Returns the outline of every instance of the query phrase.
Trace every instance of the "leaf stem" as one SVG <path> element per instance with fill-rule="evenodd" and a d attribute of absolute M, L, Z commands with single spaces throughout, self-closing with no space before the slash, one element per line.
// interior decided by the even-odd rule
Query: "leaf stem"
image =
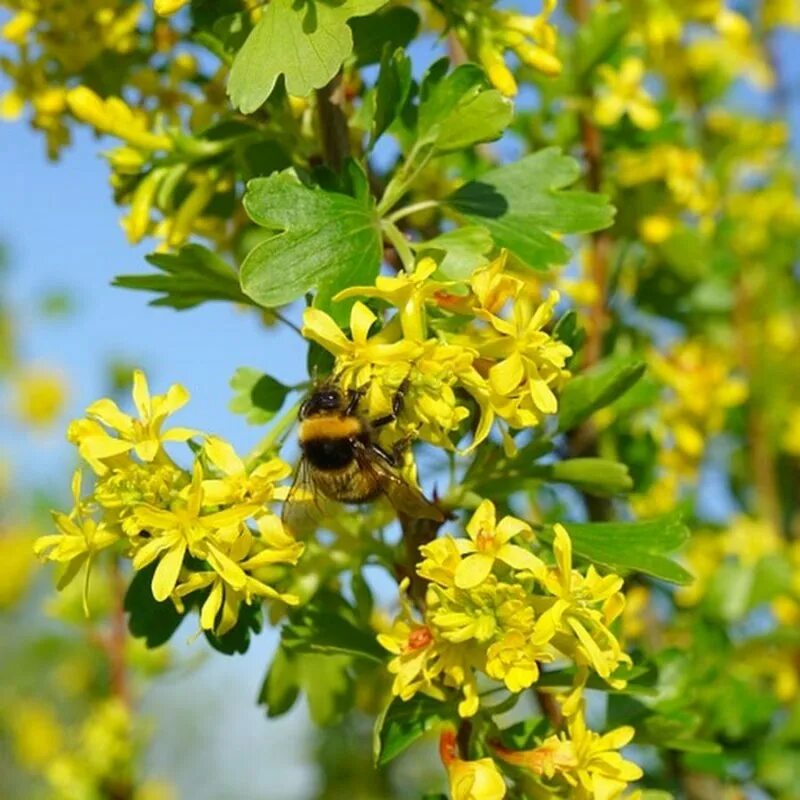
<path fill-rule="evenodd" d="M 414 257 L 409 243 L 405 238 L 402 232 L 388 219 L 384 219 L 381 224 L 381 228 L 386 238 L 395 249 L 401 261 L 406 272 L 412 272 L 414 265 Z"/>
<path fill-rule="evenodd" d="M 389 222 L 394 223 L 405 217 L 423 210 L 439 207 L 441 204 L 439 200 L 430 199 L 408 205 L 387 216 L 386 219 Z"/>
<path fill-rule="evenodd" d="M 434 152 L 432 142 L 417 142 L 413 147 L 406 160 L 389 182 L 377 207 L 377 212 L 381 217 L 388 212 L 399 200 L 427 164 Z"/>

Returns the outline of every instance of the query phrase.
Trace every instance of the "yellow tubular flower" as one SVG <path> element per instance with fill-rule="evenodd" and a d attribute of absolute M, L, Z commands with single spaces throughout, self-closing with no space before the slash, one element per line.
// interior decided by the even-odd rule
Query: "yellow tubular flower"
<path fill-rule="evenodd" d="M 78 119 L 95 127 L 98 131 L 115 136 L 132 145 L 147 150 L 168 150 L 172 148 L 172 140 L 166 135 L 148 132 L 145 116 L 132 110 L 124 101 L 117 97 L 101 98 L 89 88 L 81 86 L 69 91 L 67 95 L 67 102 L 71 111 Z"/>
<path fill-rule="evenodd" d="M 135 419 L 121 411 L 113 400 L 105 398 L 95 402 L 87 408 L 88 420 L 79 420 L 71 426 L 70 439 L 78 445 L 81 454 L 100 475 L 105 471 L 104 460 L 132 451 L 143 461 L 152 462 L 162 450 L 163 443 L 185 441 L 198 433 L 193 429 L 178 427 L 162 432 L 161 428 L 167 417 L 185 405 L 189 399 L 189 393 L 183 386 L 176 384 L 170 387 L 166 394 L 151 397 L 144 372 L 136 370 L 134 374 L 133 399 L 140 418 Z M 111 436 L 98 422 L 119 434 L 118 438 Z"/>
<path fill-rule="evenodd" d="M 162 16 L 172 15 L 189 3 L 189 0 L 154 0 L 154 9 L 156 13 Z"/>
<path fill-rule="evenodd" d="M 11 43 L 19 45 L 24 44 L 30 31 L 35 27 L 37 20 L 36 15 L 30 11 L 22 10 L 17 13 L 9 20 L 5 24 L 0 31 L 0 36 Z"/>
<path fill-rule="evenodd" d="M 439 748 L 440 757 L 447 771 L 452 800 L 502 800 L 506 794 L 506 785 L 500 772 L 491 757 L 467 762 L 458 757 L 455 731 L 447 730 L 440 735 Z"/>
<path fill-rule="evenodd" d="M 511 516 L 506 516 L 497 524 L 494 503 L 484 499 L 465 528 L 470 540 L 458 539 L 454 541 L 460 554 L 467 556 L 459 565 L 455 573 L 455 585 L 462 589 L 468 589 L 478 585 L 486 579 L 492 570 L 496 559 L 517 570 L 527 570 L 540 576 L 545 572 L 544 564 L 530 551 L 511 543 L 512 539 L 522 533 L 531 533 L 530 525 Z"/>
<path fill-rule="evenodd" d="M 608 65 L 603 65 L 598 68 L 598 73 L 604 83 L 595 105 L 594 115 L 597 122 L 603 126 L 615 125 L 626 113 L 636 126 L 645 130 L 652 130 L 660 124 L 660 115 L 651 98 L 641 84 L 644 76 L 644 64 L 639 58 L 629 57 L 624 60 L 618 72 Z"/>

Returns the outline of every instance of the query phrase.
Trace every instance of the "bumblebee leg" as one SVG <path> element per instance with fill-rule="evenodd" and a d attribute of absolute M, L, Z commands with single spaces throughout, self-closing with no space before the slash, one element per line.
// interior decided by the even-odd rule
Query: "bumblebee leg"
<path fill-rule="evenodd" d="M 352 416 L 355 412 L 360 401 L 366 392 L 366 388 L 362 388 L 357 390 L 348 389 L 348 402 L 344 412 L 344 416 Z"/>
<path fill-rule="evenodd" d="M 410 382 L 407 376 L 401 383 L 395 392 L 392 398 L 392 412 L 384 416 L 378 418 L 370 423 L 373 428 L 377 428 L 382 427 L 395 421 L 403 410 L 404 404 L 404 399 Z"/>

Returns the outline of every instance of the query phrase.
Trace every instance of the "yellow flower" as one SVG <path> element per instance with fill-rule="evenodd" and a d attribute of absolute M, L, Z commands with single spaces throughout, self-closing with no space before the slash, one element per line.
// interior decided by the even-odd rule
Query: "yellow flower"
<path fill-rule="evenodd" d="M 39 368 L 27 368 L 15 376 L 14 383 L 16 413 L 23 422 L 33 427 L 45 427 L 53 423 L 63 410 L 67 395 L 66 385 L 63 377 L 56 372 Z"/>
<path fill-rule="evenodd" d="M 513 427 L 532 427 L 538 425 L 544 415 L 557 413 L 558 405 L 555 393 L 570 376 L 564 365 L 572 352 L 567 345 L 554 339 L 542 329 L 552 318 L 554 306 L 560 300 L 557 292 L 551 292 L 547 300 L 538 306 L 528 294 L 519 295 L 513 304 L 511 320 L 507 320 L 487 311 L 477 310 L 478 316 L 490 323 L 493 330 L 484 341 L 477 344 L 481 356 L 497 362 L 488 370 L 488 382 L 491 393 L 489 399 L 493 410 Z"/>
<path fill-rule="evenodd" d="M 0 529 L 0 562 L 3 566 L 3 579 L 0 583 L 0 610 L 8 608 L 14 604 L 23 594 L 29 585 L 35 563 L 34 554 L 32 550 L 30 537 L 21 533 L 8 533 Z"/>
<path fill-rule="evenodd" d="M 466 556 L 455 571 L 455 585 L 462 589 L 469 589 L 483 582 L 491 572 L 496 560 L 502 562 L 516 570 L 528 570 L 535 574 L 541 575 L 544 571 L 544 564 L 530 551 L 510 542 L 513 538 L 523 533 L 531 533 L 530 527 L 527 523 L 507 515 L 497 524 L 495 505 L 489 500 L 483 500 L 467 525 L 466 530 L 470 540 L 460 539 L 454 540 L 459 553 Z"/>
<path fill-rule="evenodd" d="M 476 679 L 473 670 L 473 665 L 483 663 L 482 649 L 471 642 L 455 644 L 436 637 L 436 633 L 431 625 L 416 620 L 406 596 L 409 580 L 405 578 L 400 587 L 401 613 L 393 623 L 389 633 L 378 634 L 378 642 L 394 656 L 388 666 L 389 672 L 395 676 L 391 693 L 407 701 L 419 691 L 439 699 L 446 699 L 442 686 L 459 687 L 464 695 L 457 708 L 462 717 L 474 716 L 479 707 L 479 699 Z"/>
<path fill-rule="evenodd" d="M 559 633 L 553 643 L 563 652 L 571 654 L 578 664 L 590 664 L 600 676 L 616 685 L 624 686 L 624 682 L 610 681 L 611 674 L 620 664 L 630 663 L 630 659 L 622 650 L 619 643 L 608 626 L 624 610 L 625 600 L 620 591 L 623 582 L 621 578 L 612 574 L 602 578 L 591 564 L 584 575 L 573 569 L 571 539 L 562 525 L 556 523 L 555 528 L 554 552 L 556 559 L 556 568 L 548 573 L 542 581 L 547 590 L 558 599 L 550 611 L 557 621 Z"/>
<path fill-rule="evenodd" d="M 133 398 L 140 419 L 135 419 L 121 411 L 113 400 L 106 398 L 97 401 L 88 407 L 86 413 L 90 419 L 78 421 L 71 428 L 70 437 L 78 446 L 81 454 L 101 475 L 105 471 L 104 460 L 132 451 L 142 460 L 148 462 L 153 461 L 161 451 L 164 442 L 176 442 L 185 441 L 198 433 L 192 429 L 177 427 L 162 433 L 161 428 L 167 417 L 184 406 L 189 399 L 189 393 L 183 386 L 176 384 L 170 387 L 165 395 L 151 396 L 144 373 L 138 370 L 134 371 Z M 119 438 L 113 437 L 96 423 L 101 423 L 119 434 Z"/>
<path fill-rule="evenodd" d="M 86 565 L 83 595 L 84 609 L 88 617 L 88 589 L 92 561 L 98 552 L 115 544 L 120 538 L 118 533 L 107 528 L 104 522 L 99 522 L 84 514 L 83 503 L 81 496 L 81 471 L 76 469 L 71 483 L 75 509 L 68 515 L 53 511 L 53 517 L 58 533 L 39 537 L 34 544 L 34 552 L 42 559 L 63 563 L 65 568 L 57 586 L 60 590 L 70 583 L 84 564 Z"/>
<path fill-rule="evenodd" d="M 635 732 L 631 726 L 624 726 L 602 735 L 587 729 L 582 709 L 576 715 L 569 719 L 567 732 L 547 738 L 539 747 L 526 751 L 511 751 L 495 745 L 495 751 L 502 760 L 528 770 L 549 780 L 562 779 L 570 788 L 570 797 L 574 800 L 618 800 L 630 783 L 642 777 L 642 770 L 634 763 L 624 760 L 618 751 L 630 742 Z"/>
<path fill-rule="evenodd" d="M 39 701 L 30 699 L 22 701 L 8 709 L 8 721 L 15 757 L 24 768 L 31 771 L 38 771 L 46 767 L 62 749 L 64 742 L 64 732 L 53 709 Z"/>
<path fill-rule="evenodd" d="M 369 297 L 380 298 L 399 310 L 399 317 L 403 338 L 412 341 L 423 341 L 427 335 L 427 329 L 424 306 L 427 300 L 453 284 L 449 282 L 441 282 L 428 280 L 438 267 L 433 258 L 423 258 L 415 265 L 414 272 L 410 274 L 403 272 L 395 276 L 377 276 L 374 287 L 362 286 L 351 287 L 337 294 L 333 299 L 337 301 L 353 297 Z"/>
<path fill-rule="evenodd" d="M 164 16 L 171 15 L 175 13 L 187 4 L 190 0 L 154 0 L 154 9 L 157 14 Z"/>
<path fill-rule="evenodd" d="M 458 757 L 455 731 L 447 730 L 440 735 L 439 750 L 441 759 L 447 770 L 452 800 L 502 800 L 506 794 L 506 785 L 500 772 L 491 757 L 470 761 L 463 760 Z"/>
<path fill-rule="evenodd" d="M 193 472 L 192 482 L 181 499 L 174 502 L 170 510 L 143 505 L 134 510 L 135 521 L 151 536 L 139 548 L 133 558 L 133 567 L 138 570 L 159 559 L 152 581 L 152 591 L 155 599 L 162 601 L 169 597 L 175 587 L 187 552 L 194 556 L 208 561 L 213 570 L 233 588 L 243 590 L 247 582 L 247 577 L 241 566 L 227 555 L 225 543 L 235 539 L 241 534 L 241 524 L 258 510 L 258 505 L 240 505 L 207 514 L 202 514 L 202 506 L 207 503 L 204 498 L 202 467 L 196 462 Z"/>
<path fill-rule="evenodd" d="M 116 97 L 102 98 L 87 87 L 81 86 L 67 92 L 67 101 L 69 108 L 78 119 L 91 125 L 101 132 L 115 136 L 132 145 L 147 150 L 171 150 L 173 141 L 166 135 L 153 133 L 148 130 L 147 121 L 143 114 L 132 109 L 121 99 Z"/>
<path fill-rule="evenodd" d="M 603 126 L 611 126 L 617 124 L 626 113 L 636 126 L 645 130 L 652 130 L 660 124 L 660 115 L 650 96 L 641 84 L 644 76 L 644 64 L 639 58 L 629 57 L 624 60 L 618 71 L 607 65 L 601 65 L 597 71 L 604 84 L 595 103 L 594 115 L 597 122 Z"/>
<path fill-rule="evenodd" d="M 20 45 L 26 42 L 28 34 L 36 24 L 37 20 L 36 15 L 30 11 L 26 10 L 22 10 L 17 13 L 9 20 L 5 24 L 0 31 L 0 36 L 14 44 Z"/>
<path fill-rule="evenodd" d="M 291 469 L 285 462 L 276 458 L 268 460 L 249 470 L 230 444 L 215 436 L 208 436 L 203 451 L 210 463 L 220 471 L 221 477 L 203 481 L 204 501 L 209 505 L 236 503 L 253 503 L 264 505 L 273 499 L 276 481 L 286 478 L 291 473 Z"/>
<path fill-rule="evenodd" d="M 210 586 L 211 590 L 201 608 L 200 621 L 202 629 L 214 631 L 220 637 L 230 630 L 237 623 L 241 602 L 252 603 L 254 598 L 279 600 L 288 605 L 296 605 L 300 600 L 297 596 L 280 592 L 263 581 L 253 577 L 252 572 L 275 564 L 296 564 L 304 549 L 304 545 L 296 541 L 286 533 L 278 517 L 270 514 L 260 518 L 257 522 L 263 549 L 257 550 L 253 535 L 246 529 L 229 544 L 221 546 L 226 556 L 246 574 L 244 585 L 240 588 L 235 588 L 227 582 L 223 576 L 213 571 L 190 572 L 175 588 L 175 598 L 181 598 L 193 592 Z"/>
<path fill-rule="evenodd" d="M 487 649 L 486 673 L 491 677 L 503 681 L 509 691 L 515 693 L 520 692 L 534 684 L 539 678 L 538 662 L 548 662 L 553 660 L 553 650 L 548 646 L 555 633 L 555 627 L 551 616 L 546 615 L 539 618 L 533 628 L 528 630 L 511 630 Z"/>

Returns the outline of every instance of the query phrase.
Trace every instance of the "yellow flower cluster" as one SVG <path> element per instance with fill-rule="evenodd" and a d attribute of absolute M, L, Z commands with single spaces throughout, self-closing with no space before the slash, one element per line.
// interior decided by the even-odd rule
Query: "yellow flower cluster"
<path fill-rule="evenodd" d="M 371 417 L 390 413 L 393 397 L 401 385 L 407 386 L 405 408 L 390 433 L 397 438 L 413 435 L 438 446 L 452 449 L 460 424 L 471 414 L 456 393 L 459 388 L 472 397 L 480 410 L 470 450 L 486 439 L 496 418 L 511 428 L 536 427 L 546 415 L 556 413 L 558 406 L 556 394 L 570 376 L 565 366 L 572 350 L 547 332 L 559 296 L 554 292 L 543 302 L 538 302 L 530 285 L 506 270 L 504 256 L 471 276 L 466 295 L 457 294 L 456 283 L 431 280 L 437 264 L 431 259 L 423 258 L 412 273 L 378 278 L 374 287 L 354 287 L 338 294 L 335 300 L 359 296 L 379 299 L 397 310 L 375 331 L 378 316 L 360 300 L 352 306 L 349 338 L 329 315 L 317 309 L 306 309 L 302 335 L 324 347 L 336 357 L 334 373 L 344 388 L 364 392 L 364 409 Z M 467 315 L 469 321 L 456 334 L 449 331 L 446 323 L 454 314 Z"/>
<path fill-rule="evenodd" d="M 93 493 L 83 496 L 80 468 L 73 479 L 74 508 L 67 514 L 54 513 L 57 533 L 38 538 L 34 548 L 40 556 L 64 565 L 59 587 L 67 585 L 84 565 L 87 585 L 91 563 L 101 551 L 111 548 L 131 558 L 135 570 L 157 563 L 152 577 L 152 594 L 158 602 L 170 599 L 181 609 L 186 596 L 202 591 L 201 627 L 221 635 L 235 626 L 241 604 L 275 600 L 292 605 L 298 598 L 279 591 L 268 581 L 275 577 L 272 565 L 296 565 L 304 546 L 293 540 L 269 506 L 280 493 L 274 483 L 290 474 L 289 466 L 275 458 L 254 465 L 246 464 L 228 443 L 214 436 L 206 436 L 190 473 L 178 466 L 165 450 L 165 444 L 201 436 L 194 430 L 178 427 L 162 430 L 166 419 L 188 401 L 188 391 L 174 384 L 165 395 L 151 396 L 143 373 L 135 372 L 133 397 L 139 418 L 128 416 L 110 398 L 97 401 L 87 409 L 87 417 L 71 423 L 68 435 L 96 476 Z"/>
<path fill-rule="evenodd" d="M 618 71 L 609 65 L 601 65 L 597 70 L 602 82 L 600 93 L 596 101 L 594 112 L 595 120 L 602 126 L 611 126 L 617 124 L 624 115 L 628 116 L 634 125 L 645 130 L 652 130 L 660 124 L 660 114 L 649 94 L 642 85 L 645 72 L 644 62 L 640 58 L 630 57 L 624 60 Z"/>
<path fill-rule="evenodd" d="M 56 157 L 61 148 L 69 142 L 69 132 L 66 124 L 67 100 L 66 81 L 80 75 L 102 56 L 122 59 L 129 56 L 138 46 L 140 34 L 137 28 L 145 10 L 144 3 L 127 0 L 88 0 L 78 3 L 54 3 L 47 0 L 6 0 L 1 4 L 15 14 L 5 25 L 0 35 L 19 50 L 15 60 L 2 59 L 2 67 L 13 83 L 13 88 L 0 99 L 0 111 L 3 117 L 16 118 L 29 103 L 33 111 L 32 124 L 45 133 L 49 156 Z"/>
<path fill-rule="evenodd" d="M 492 84 L 506 96 L 513 97 L 518 92 L 517 82 L 505 59 L 509 53 L 523 64 L 546 76 L 558 76 L 563 68 L 557 53 L 557 31 L 550 19 L 556 9 L 558 0 L 543 0 L 541 11 L 534 15 L 522 14 L 517 10 L 494 8 L 494 0 L 453 0 L 447 7 L 433 13 L 432 25 L 455 33 L 467 56 L 483 65 Z"/>
<path fill-rule="evenodd" d="M 730 358 L 717 347 L 696 339 L 680 342 L 665 354 L 652 350 L 648 359 L 652 373 L 665 389 L 666 395 L 660 404 L 654 432 L 661 445 L 658 462 L 661 472 L 654 483 L 643 496 L 635 499 L 633 504 L 638 513 L 645 515 L 664 513 L 673 507 L 678 498 L 681 481 L 695 479 L 710 439 L 722 429 L 727 411 L 745 401 L 747 390 L 744 380 L 732 374 Z"/>
<path fill-rule="evenodd" d="M 582 707 L 567 721 L 567 731 L 546 738 L 538 747 L 523 751 L 513 751 L 496 744 L 495 751 L 499 759 L 522 769 L 543 783 L 546 788 L 566 790 L 571 800 L 615 800 L 621 797 L 631 782 L 639 780 L 643 773 L 639 766 L 624 759 L 618 751 L 627 745 L 635 734 L 631 726 L 623 726 L 601 735 L 587 728 Z"/>
<path fill-rule="evenodd" d="M 631 662 L 609 627 L 623 610 L 622 579 L 614 575 L 601 577 L 591 565 L 584 575 L 573 568 L 571 540 L 563 526 L 555 525 L 555 566 L 549 569 L 534 553 L 514 541 L 532 541 L 533 535 L 528 524 L 509 515 L 497 522 L 494 504 L 484 499 L 465 528 L 469 538 L 442 537 L 421 548 L 423 559 L 417 567 L 417 575 L 428 582 L 422 619 L 416 617 L 404 597 L 401 612 L 389 632 L 379 636 L 380 643 L 394 655 L 388 669 L 395 675 L 392 692 L 406 701 L 419 691 L 444 700 L 447 687 L 460 690 L 459 715 L 471 718 L 480 708 L 477 681 L 479 672 L 503 683 L 509 691 L 516 694 L 537 683 L 540 664 L 568 657 L 578 667 L 575 684 L 563 707 L 565 715 L 573 715 L 580 704 L 582 690 L 590 670 L 614 686 L 622 687 L 626 684 L 612 676 L 617 667 Z"/>

